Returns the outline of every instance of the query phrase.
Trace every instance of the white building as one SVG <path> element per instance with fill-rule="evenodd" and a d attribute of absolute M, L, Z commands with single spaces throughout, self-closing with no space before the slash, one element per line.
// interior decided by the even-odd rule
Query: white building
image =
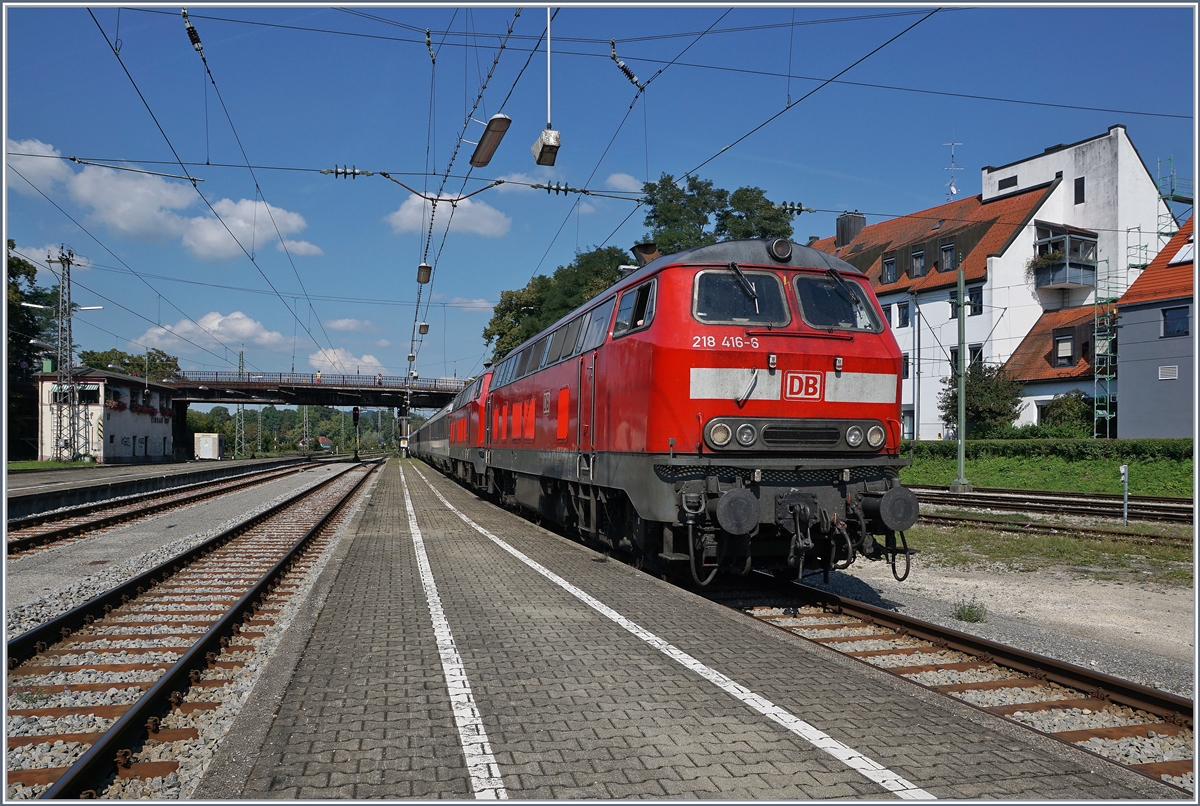
<path fill-rule="evenodd" d="M 78 392 L 83 429 L 82 453 L 92 455 L 98 463 L 138 463 L 172 461 L 174 452 L 174 413 L 170 388 L 137 377 L 91 368 L 79 368 L 72 373 Z M 58 407 L 58 387 L 56 374 L 38 375 L 39 399 L 39 460 L 56 459 L 54 444 Z"/>
<path fill-rule="evenodd" d="M 865 227 L 865 217 L 851 212 L 839 218 L 837 236 L 810 243 L 851 263 L 868 274 L 906 359 L 902 398 L 905 436 L 929 440 L 950 435 L 937 406 L 957 356 L 957 268 L 962 265 L 966 279 L 966 344 L 970 360 L 1005 364 L 1043 317 L 1068 308 L 1080 309 L 1078 315 L 1054 314 L 1072 321 L 1060 334 L 1047 319 L 1054 350 L 1042 359 L 1091 395 L 1090 374 L 1085 385 L 1078 378 L 1093 349 L 1086 329 L 1077 326 L 1084 309 L 1092 310 L 1098 283 L 1105 297 L 1118 298 L 1137 275 L 1129 266 L 1144 265 L 1153 250 L 1160 221 L 1172 215 L 1122 125 L 1100 135 L 1077 143 L 1050 147 L 1042 153 L 1001 166 L 982 168 L 982 194 Z M 1037 421 L 1037 404 L 1054 396 L 1045 385 L 1029 394 L 1018 424 Z"/>

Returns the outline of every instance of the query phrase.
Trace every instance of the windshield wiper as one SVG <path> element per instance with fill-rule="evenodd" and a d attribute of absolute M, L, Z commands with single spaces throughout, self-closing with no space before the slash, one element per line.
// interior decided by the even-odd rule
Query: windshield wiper
<path fill-rule="evenodd" d="M 753 285 L 747 278 L 736 262 L 730 262 L 728 268 L 734 273 L 748 296 L 754 300 L 755 306 L 755 313 L 760 315 L 757 293 Z"/>
<path fill-rule="evenodd" d="M 865 309 L 864 304 L 857 294 L 853 291 L 837 269 L 830 267 L 826 273 L 836 284 L 839 290 L 856 308 Z"/>

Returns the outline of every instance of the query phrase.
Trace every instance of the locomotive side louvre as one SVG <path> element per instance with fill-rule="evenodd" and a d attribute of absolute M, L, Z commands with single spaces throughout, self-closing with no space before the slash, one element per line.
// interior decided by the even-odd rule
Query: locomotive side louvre
<path fill-rule="evenodd" d="M 449 408 L 451 460 L 460 479 L 511 506 L 522 506 L 608 546 L 629 551 L 638 563 L 689 564 L 693 578 L 704 585 L 719 566 L 802 569 L 807 557 L 828 569 L 847 566 L 858 553 L 873 559 L 907 554 L 902 535 L 916 520 L 916 499 L 899 481 L 901 353 L 869 285 L 859 270 L 827 254 L 783 241 L 731 241 L 659 258 L 512 351 Z M 487 460 L 462 473 L 474 455 Z M 429 455 L 441 459 L 431 436 Z"/>

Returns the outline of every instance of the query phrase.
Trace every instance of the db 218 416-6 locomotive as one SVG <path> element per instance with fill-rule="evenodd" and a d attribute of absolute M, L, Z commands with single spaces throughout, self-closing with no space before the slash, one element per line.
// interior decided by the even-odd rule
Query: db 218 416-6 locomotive
<path fill-rule="evenodd" d="M 721 568 L 744 575 L 752 569 L 797 575 L 846 567 L 858 556 L 889 560 L 898 579 L 908 575 L 909 553 L 903 533 L 917 521 L 917 499 L 899 480 L 901 355 L 865 276 L 850 264 L 814 249 L 780 239 L 730 241 L 657 257 L 509 354 L 413 434 L 413 453 L 502 504 L 529 510 L 590 542 L 624 553 L 634 565 L 707 585 Z"/>

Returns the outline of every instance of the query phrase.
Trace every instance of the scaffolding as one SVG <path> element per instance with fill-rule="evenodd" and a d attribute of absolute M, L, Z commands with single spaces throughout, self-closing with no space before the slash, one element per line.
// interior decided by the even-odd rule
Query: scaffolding
<path fill-rule="evenodd" d="M 1164 176 L 1162 169 L 1164 160 L 1160 158 L 1158 162 L 1158 182 L 1159 199 L 1163 202 L 1158 209 L 1158 247 L 1156 251 L 1160 251 L 1178 231 L 1178 222 L 1169 204 L 1174 203 L 1190 206 L 1193 204 L 1193 184 L 1191 180 L 1181 179 L 1176 174 L 1172 157 L 1167 157 L 1168 171 Z"/>
<path fill-rule="evenodd" d="M 1093 438 L 1115 438 L 1117 353 L 1116 335 L 1117 313 L 1115 304 L 1122 291 L 1120 273 L 1112 269 L 1109 259 L 1105 258 L 1097 262 L 1098 273 L 1094 309 L 1093 369 L 1094 373 L 1093 406 Z M 1127 239 L 1127 254 L 1129 248 Z"/>

